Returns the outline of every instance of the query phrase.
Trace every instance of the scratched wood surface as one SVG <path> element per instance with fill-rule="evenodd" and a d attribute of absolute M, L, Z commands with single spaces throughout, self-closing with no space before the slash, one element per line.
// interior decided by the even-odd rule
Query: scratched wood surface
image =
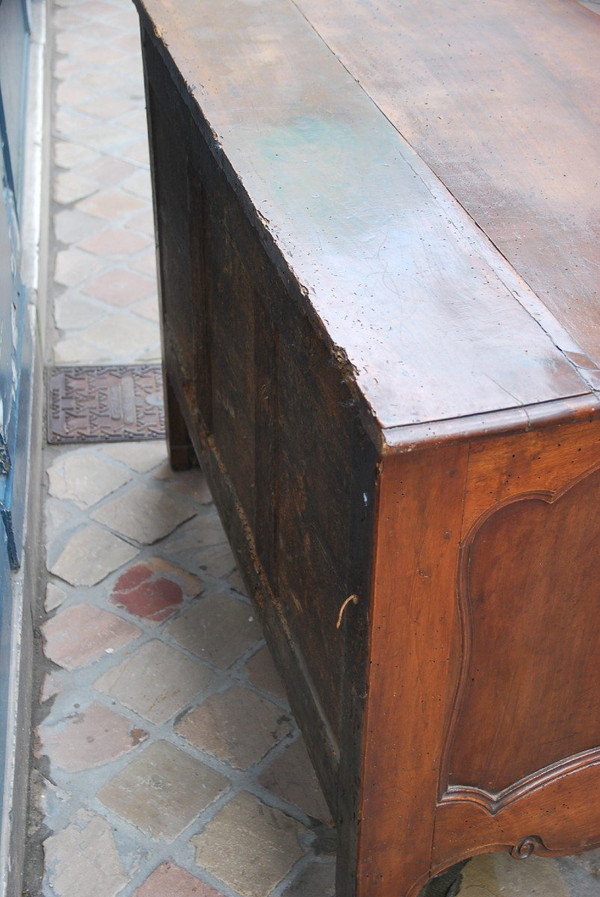
<path fill-rule="evenodd" d="M 595 369 L 577 342 L 598 316 L 598 306 L 583 281 L 577 303 L 586 306 L 585 325 L 574 340 L 546 308 L 548 288 L 535 294 L 492 245 L 390 121 L 393 103 L 372 74 L 373 86 L 349 56 L 350 74 L 328 48 L 290 0 L 195 2 L 191 0 L 147 0 L 143 4 L 186 85 L 191 100 L 199 103 L 236 191 L 252 201 L 266 232 L 304 290 L 333 343 L 348 357 L 360 389 L 384 428 L 455 418 L 540 403 L 589 392 L 589 384 L 574 371 L 573 360 L 586 372 Z M 318 29 L 323 16 L 337 14 L 332 29 L 356 12 L 339 40 L 344 53 L 352 26 L 369 36 L 362 65 L 397 75 L 405 93 L 417 92 L 425 72 L 401 67 L 394 34 L 419 29 L 421 18 L 439 28 L 450 14 L 441 3 L 427 4 L 427 13 L 405 4 L 383 21 L 384 5 L 327 3 L 308 10 Z M 471 159 L 477 148 L 448 149 L 455 135 L 444 137 L 445 118 L 436 132 L 431 115 L 423 125 L 430 144 L 445 158 Z M 488 182 L 494 171 L 508 167 L 507 181 L 533 137 L 512 132 L 513 163 L 489 162 L 489 146 L 478 167 L 489 166 Z M 571 242 L 563 193 L 553 218 L 561 224 L 539 238 L 540 245 Z M 586 162 L 573 167 L 579 174 L 579 194 L 592 197 L 598 168 L 591 179 L 589 140 L 583 148 Z M 583 268 L 593 270 L 592 221 L 577 271 L 572 267 L 570 279 L 580 284 Z M 487 190 L 473 211 L 506 206 L 517 186 L 504 197 Z M 432 93 L 457 91 L 452 103 L 462 105 L 456 74 L 443 90 L 432 75 Z M 554 257 L 547 284 L 554 284 L 557 253 L 546 248 L 542 261 Z M 595 126 L 594 114 L 582 100 L 577 108 L 590 113 L 585 133 Z M 514 213 L 536 222 L 536 214 L 528 208 Z M 555 77 L 548 69 L 545 93 L 551 93 Z M 576 11 L 598 25 L 595 15 L 578 6 Z M 579 219 L 587 209 L 576 206 L 568 211 Z M 376 67 L 368 53 L 388 61 Z M 514 185 L 526 183 L 528 175 L 521 172 Z M 468 19 L 466 2 L 458 20 Z M 473 82 L 465 75 L 463 91 Z"/>
<path fill-rule="evenodd" d="M 597 366 L 600 362 L 600 107 L 600 17 L 574 0 L 548 0 L 542 3 L 525 3 L 520 0 L 487 0 L 457 3 L 384 0 L 299 0 L 299 7 L 357 80 L 557 319 L 567 328 Z"/>
<path fill-rule="evenodd" d="M 598 682 L 596 611 L 600 597 L 597 572 L 600 564 L 599 473 L 600 422 L 597 417 L 570 425 L 385 456 L 380 477 L 366 707 L 358 873 L 368 897 L 417 893 L 414 881 L 472 854 L 506 849 L 518 857 L 577 853 L 600 845 L 600 815 L 590 795 L 600 786 L 600 694 Z"/>
<path fill-rule="evenodd" d="M 347 643 L 336 625 L 341 604 L 356 590 L 365 591 L 369 573 L 369 516 L 374 505 L 375 455 L 373 436 L 365 433 L 365 407 L 352 392 L 344 364 L 332 363 L 329 344 L 317 330 L 297 285 L 273 269 L 256 231 L 203 141 L 154 44 L 144 37 L 144 57 L 149 76 L 147 89 L 159 247 L 160 293 L 172 455 L 175 466 L 185 466 L 188 456 L 186 430 L 207 471 L 229 534 L 251 582 L 251 590 L 260 605 L 264 627 L 271 630 L 287 682 L 332 808 L 337 804 L 339 744 L 349 718 L 342 684 L 354 665 L 346 662 Z M 354 648 L 366 638 L 364 622 L 354 629 Z"/>
<path fill-rule="evenodd" d="M 172 460 L 184 467 L 193 449 L 203 466 L 339 831 L 337 897 L 415 897 L 430 876 L 477 852 L 507 848 L 516 856 L 570 853 L 600 844 L 600 814 L 588 795 L 600 786 L 600 703 L 595 660 L 598 625 L 585 626 L 600 601 L 596 572 L 600 564 L 598 338 L 598 37 L 599 18 L 574 0 L 522 4 L 514 0 L 463 0 L 461 4 L 352 0 L 136 0 L 142 22 L 159 252 L 160 288 Z"/>

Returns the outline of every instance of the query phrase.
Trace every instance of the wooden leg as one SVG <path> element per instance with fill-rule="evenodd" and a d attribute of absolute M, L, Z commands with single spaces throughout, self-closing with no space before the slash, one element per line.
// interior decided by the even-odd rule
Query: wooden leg
<path fill-rule="evenodd" d="M 197 464 L 197 459 L 183 414 L 178 400 L 171 385 L 169 376 L 165 371 L 165 395 L 167 440 L 170 464 L 174 471 L 186 470 Z"/>

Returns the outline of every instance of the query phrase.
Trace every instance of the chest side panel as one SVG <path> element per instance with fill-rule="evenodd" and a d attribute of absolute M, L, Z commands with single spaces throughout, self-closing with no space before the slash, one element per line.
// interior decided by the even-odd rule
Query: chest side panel
<path fill-rule="evenodd" d="M 191 116 L 183 89 L 149 39 L 144 41 L 150 97 L 166 364 L 197 450 L 206 465 L 220 513 L 249 585 L 260 604 L 268 636 L 311 747 L 321 768 L 334 768 L 343 731 L 344 683 L 346 663 L 361 666 L 357 653 L 337 624 L 340 607 L 351 593 L 361 587 L 370 564 L 371 524 L 376 458 L 374 443 L 365 428 L 365 403 L 350 384 L 348 365 L 338 355 L 293 277 L 267 255 L 260 234 L 261 222 L 249 213 L 217 161 L 198 110 Z M 328 793 L 335 801 L 335 781 L 326 773 Z M 180 140 L 171 139 L 175 126 Z"/>
<path fill-rule="evenodd" d="M 437 850 L 466 845 L 477 831 L 481 850 L 506 845 L 516 852 L 569 853 L 592 847 L 600 837 L 599 815 L 585 798 L 586 790 L 600 781 L 600 705 L 597 663 L 600 549 L 600 424 L 591 418 L 586 421 L 471 446 L 461 546 L 457 562 L 457 593 L 461 630 L 460 667 L 440 775 L 440 802 L 436 828 Z"/>

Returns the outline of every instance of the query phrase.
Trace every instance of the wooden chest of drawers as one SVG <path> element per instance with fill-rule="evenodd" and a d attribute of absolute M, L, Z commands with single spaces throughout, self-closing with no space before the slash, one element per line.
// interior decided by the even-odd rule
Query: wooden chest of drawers
<path fill-rule="evenodd" d="M 413 897 L 432 875 L 475 853 L 508 848 L 516 857 L 579 852 L 600 843 L 600 750 L 600 423 L 598 398 L 600 349 L 600 17 L 572 0 L 464 0 L 460 3 L 381 0 L 135 0 L 141 17 L 152 153 L 172 461 L 183 468 L 195 451 L 207 472 L 220 512 L 252 595 L 339 830 L 338 897 Z"/>

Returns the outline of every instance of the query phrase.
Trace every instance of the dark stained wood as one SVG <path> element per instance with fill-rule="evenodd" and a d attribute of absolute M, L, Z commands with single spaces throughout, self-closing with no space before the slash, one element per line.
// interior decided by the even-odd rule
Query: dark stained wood
<path fill-rule="evenodd" d="M 289 0 L 266 0 L 260 3 L 148 0 L 143 6 L 159 29 L 163 44 L 172 49 L 185 93 L 189 90 L 211 125 L 213 152 L 227 156 L 224 165 L 242 204 L 249 202 L 267 244 L 271 236 L 310 298 L 313 311 L 326 326 L 328 336 L 351 363 L 357 383 L 384 428 L 451 418 L 543 402 L 590 391 L 555 345 L 558 340 L 585 367 L 594 367 L 505 261 L 494 250 L 436 178 L 312 30 Z M 529 306 L 543 319 L 541 327 L 524 306 Z"/>
<path fill-rule="evenodd" d="M 346 629 L 336 629 L 340 606 L 354 590 L 366 591 L 369 566 L 369 536 L 377 461 L 366 406 L 350 388 L 345 360 L 333 363 L 324 335 L 317 332 L 297 285 L 274 272 L 256 231 L 244 214 L 229 183 L 208 152 L 201 153 L 185 107 L 185 101 L 171 88 L 170 74 L 153 45 L 144 40 L 144 54 L 150 89 L 150 118 L 152 135 L 163 134 L 178 121 L 182 140 L 152 139 L 153 171 L 160 241 L 161 301 L 169 387 L 181 405 L 186 425 L 209 476 L 231 539 L 246 556 L 241 565 L 248 571 L 266 630 L 272 629 L 298 718 L 304 723 L 308 745 L 319 744 L 312 753 L 333 813 L 338 803 L 339 744 L 345 726 L 356 726 L 353 697 L 341 691 L 348 668 L 353 668 L 352 687 L 358 687 L 365 658 L 346 661 Z M 355 644 L 366 638 L 364 625 L 350 627 Z M 177 228 L 170 230 L 170 218 L 177 219 Z M 347 800 L 357 800 L 349 788 Z"/>
<path fill-rule="evenodd" d="M 573 0 L 526 4 L 511 0 L 462 0 L 461 4 L 342 0 L 136 0 L 142 27 L 159 254 L 160 290 L 172 457 L 176 467 L 188 463 L 190 441 L 205 470 L 339 831 L 337 897 L 414 897 L 431 876 L 476 853 L 506 848 L 518 857 L 576 852 L 600 844 L 600 812 L 588 794 L 600 786 L 600 704 L 596 667 L 600 554 L 600 452 L 598 254 L 598 17 Z"/>
<path fill-rule="evenodd" d="M 299 0 L 298 4 L 334 52 L 338 53 L 361 85 L 489 237 L 540 299 L 581 345 L 596 369 L 600 363 L 599 285 L 600 281 L 600 144 L 600 17 L 572 0 L 549 0 L 543 3 L 525 3 L 520 0 L 494 0 L 449 4 L 443 0 L 430 2 L 385 0 Z"/>
<path fill-rule="evenodd" d="M 164 374 L 164 390 L 166 413 L 166 432 L 169 454 L 169 459 L 172 469 L 176 471 L 186 470 L 195 465 L 196 457 L 187 426 L 175 393 L 171 385 L 169 373 Z"/>

